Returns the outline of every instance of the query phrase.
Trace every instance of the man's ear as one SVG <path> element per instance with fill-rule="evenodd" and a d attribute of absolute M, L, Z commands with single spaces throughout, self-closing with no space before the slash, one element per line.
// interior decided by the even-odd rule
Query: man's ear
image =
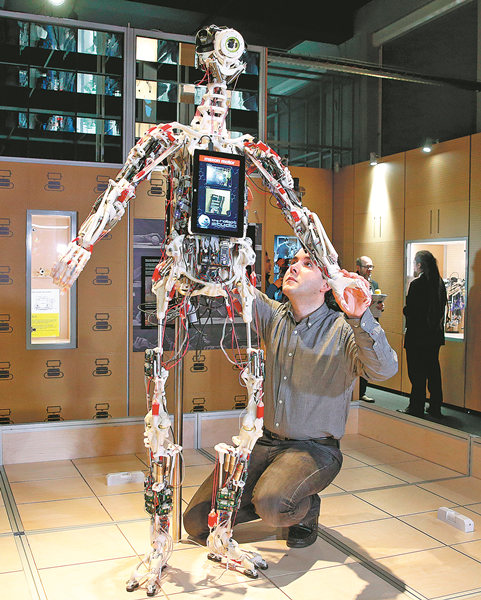
<path fill-rule="evenodd" d="M 327 280 L 323 277 L 320 291 L 323 293 L 326 293 L 329 289 L 330 291 L 331 287 Z"/>

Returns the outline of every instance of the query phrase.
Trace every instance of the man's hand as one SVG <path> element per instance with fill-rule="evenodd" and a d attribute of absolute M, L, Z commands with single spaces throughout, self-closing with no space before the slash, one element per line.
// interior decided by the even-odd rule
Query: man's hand
<path fill-rule="evenodd" d="M 369 284 L 361 275 L 341 269 L 335 278 L 328 280 L 338 304 L 348 317 L 353 318 L 360 318 L 371 304 L 371 293 Z"/>

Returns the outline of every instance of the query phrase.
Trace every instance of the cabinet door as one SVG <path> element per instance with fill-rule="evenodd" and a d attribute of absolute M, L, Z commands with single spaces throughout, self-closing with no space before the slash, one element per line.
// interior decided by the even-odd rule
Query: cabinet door
<path fill-rule="evenodd" d="M 385 242 L 389 242 L 403 240 L 404 226 L 404 213 L 403 209 L 394 209 L 378 213 L 369 212 L 367 213 L 359 213 L 354 216 L 354 243 Z"/>
<path fill-rule="evenodd" d="M 426 239 L 433 239 L 455 237 L 463 237 L 468 235 L 468 226 L 469 216 L 468 203 L 464 201 L 459 202 L 448 202 L 437 205 L 411 206 L 406 210 L 405 223 L 405 235 L 407 240 Z"/>
<path fill-rule="evenodd" d="M 437 236 L 442 237 L 463 237 L 468 235 L 469 213 L 469 207 L 467 202 L 462 201 L 460 202 L 454 202 L 444 203 L 436 207 L 433 220 L 436 225 Z"/>
<path fill-rule="evenodd" d="M 443 394 L 443 399 L 444 403 L 461 407 L 465 406 L 464 388 L 465 380 L 465 341 L 451 340 L 447 339 L 445 346 L 441 347 L 440 352 L 440 360 Z"/>

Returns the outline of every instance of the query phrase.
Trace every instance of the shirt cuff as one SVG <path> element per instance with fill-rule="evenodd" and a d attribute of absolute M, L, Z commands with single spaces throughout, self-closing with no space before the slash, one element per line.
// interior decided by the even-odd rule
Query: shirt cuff
<path fill-rule="evenodd" d="M 368 308 L 360 318 L 346 318 L 346 321 L 355 329 L 360 328 L 372 336 L 376 327 L 379 326 L 378 322 L 374 318 L 369 308 Z"/>

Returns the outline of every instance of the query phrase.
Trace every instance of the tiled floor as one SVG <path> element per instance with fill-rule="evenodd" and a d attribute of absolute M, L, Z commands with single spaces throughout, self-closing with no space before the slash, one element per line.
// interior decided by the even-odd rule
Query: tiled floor
<path fill-rule="evenodd" d="M 288 549 L 279 531 L 267 528 L 260 521 L 236 527 L 235 537 L 243 546 L 260 552 L 270 565 L 255 581 L 207 560 L 205 549 L 183 542 L 178 543 L 164 573 L 158 598 L 180 600 L 207 598 L 228 600 L 243 597 L 253 600 L 390 600 L 406 598 L 481 600 L 481 480 L 467 477 L 360 435 L 347 435 L 343 440 L 344 465 L 336 480 L 322 494 L 319 538 L 312 547 L 300 550 Z M 143 507 L 142 483 L 107 486 L 106 474 L 110 472 L 146 470 L 146 457 L 142 455 L 121 456 L 5 466 L 0 503 L 0 598 L 7 600 L 113 600 L 146 598 L 145 589 L 127 593 L 124 584 L 136 562 L 148 547 L 149 522 Z M 183 501 L 187 503 L 212 466 L 209 456 L 200 451 L 186 450 Z M 437 519 L 437 509 L 442 506 L 451 507 L 474 520 L 475 532 L 467 534 Z"/>

